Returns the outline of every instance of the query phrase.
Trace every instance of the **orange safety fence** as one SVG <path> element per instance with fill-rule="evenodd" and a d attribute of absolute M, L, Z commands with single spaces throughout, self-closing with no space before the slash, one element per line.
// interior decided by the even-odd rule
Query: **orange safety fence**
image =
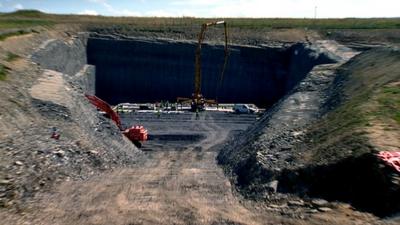
<path fill-rule="evenodd" d="M 400 173 L 400 151 L 396 151 L 392 152 L 388 151 L 381 151 L 377 154 L 378 158 L 379 158 L 385 162 L 388 165 L 392 167 L 398 172 Z"/>

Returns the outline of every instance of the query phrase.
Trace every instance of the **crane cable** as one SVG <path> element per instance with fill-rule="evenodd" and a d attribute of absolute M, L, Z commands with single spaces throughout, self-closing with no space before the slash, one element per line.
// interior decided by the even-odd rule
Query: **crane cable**
<path fill-rule="evenodd" d="M 228 60 L 229 52 L 228 44 L 228 40 L 227 25 L 225 21 L 224 25 L 225 39 L 224 57 L 224 62 L 221 73 L 220 79 L 218 84 L 216 88 L 216 101 L 218 105 L 219 89 L 221 88 L 224 76 L 224 75 L 226 68 Z"/>

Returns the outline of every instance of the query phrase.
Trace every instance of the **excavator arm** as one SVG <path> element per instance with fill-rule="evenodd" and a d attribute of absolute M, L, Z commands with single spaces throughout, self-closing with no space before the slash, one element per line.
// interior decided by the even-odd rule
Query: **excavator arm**
<path fill-rule="evenodd" d="M 121 120 L 118 114 L 113 110 L 109 104 L 96 96 L 92 95 L 85 94 L 86 98 L 88 99 L 90 103 L 107 114 L 116 124 L 118 127 L 126 137 L 132 141 L 136 146 L 140 148 L 142 144 L 139 142 L 144 141 L 146 141 L 148 137 L 148 132 L 144 127 L 139 125 L 130 127 L 130 128 L 125 129 L 122 127 Z"/>
<path fill-rule="evenodd" d="M 95 106 L 99 109 L 106 113 L 110 118 L 112 120 L 113 120 L 120 130 L 123 130 L 120 118 L 118 114 L 113 110 L 109 104 L 96 96 L 92 95 L 85 94 L 85 97 L 89 100 L 91 104 Z"/>
<path fill-rule="evenodd" d="M 214 22 L 206 23 L 202 24 L 202 27 L 198 37 L 198 45 L 196 50 L 195 59 L 195 89 L 194 93 L 198 96 L 201 92 L 201 56 L 202 44 L 204 40 L 205 36 L 205 33 L 208 27 L 217 25 L 222 24 L 224 25 L 225 41 L 225 56 L 223 72 L 224 72 L 225 65 L 227 60 L 228 51 L 228 47 L 227 44 L 228 40 L 226 22 L 224 21 L 216 21 Z"/>

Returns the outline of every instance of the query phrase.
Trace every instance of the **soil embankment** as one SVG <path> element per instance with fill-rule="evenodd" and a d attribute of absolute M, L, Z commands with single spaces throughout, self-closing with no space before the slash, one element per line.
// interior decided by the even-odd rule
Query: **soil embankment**
<path fill-rule="evenodd" d="M 393 146 L 391 149 L 396 149 L 397 140 L 381 146 L 377 145 L 371 137 L 375 132 L 371 127 L 379 121 L 387 127 L 386 133 L 388 137 L 398 136 L 398 124 L 393 113 L 389 119 L 389 108 L 396 111 L 399 104 L 394 102 L 396 84 L 400 77 L 397 71 L 399 51 L 387 48 L 367 51 L 355 57 L 343 65 L 331 65 L 321 73 L 316 68 L 290 94 L 266 113 L 259 124 L 248 129 L 248 137 L 233 139 L 218 157 L 220 163 L 226 167 L 228 172 L 232 174 L 241 192 L 246 196 L 257 199 L 264 198 L 270 201 L 284 201 L 287 195 L 277 196 L 274 191 L 289 194 L 295 194 L 311 201 L 312 198 L 322 198 L 334 201 L 350 202 L 354 207 L 382 216 L 392 215 L 399 211 L 399 187 L 398 179 L 391 169 L 384 166 L 374 155 L 380 149 L 390 150 L 382 146 Z M 385 89 L 390 89 L 385 96 L 381 96 Z M 369 101 L 367 99 L 378 99 L 377 94 L 381 100 Z M 275 188 L 271 190 L 271 184 L 275 184 Z"/>
<path fill-rule="evenodd" d="M 66 36 L 63 32 L 51 31 L 43 31 L 43 33 L 10 38 L 1 43 L 1 55 L 19 54 L 15 59 L 3 62 L 9 68 L 7 78 L 0 82 L 0 101 L 2 106 L 0 110 L 0 159 L 0 185 L 1 191 L 0 202 L 5 208 L 20 209 L 24 207 L 24 203 L 40 191 L 50 190 L 54 185 L 66 180 L 86 178 L 101 171 L 115 167 L 132 164 L 140 152 L 120 135 L 118 128 L 107 119 L 99 116 L 95 109 L 84 99 L 84 91 L 90 88 L 92 70 L 86 66 L 85 39 L 77 36 Z M 50 138 L 54 127 L 61 136 L 59 140 Z"/>

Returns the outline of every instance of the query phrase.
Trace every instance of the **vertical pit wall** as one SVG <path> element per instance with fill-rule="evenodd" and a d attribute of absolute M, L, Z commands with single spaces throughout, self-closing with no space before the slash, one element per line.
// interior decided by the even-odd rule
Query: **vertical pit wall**
<path fill-rule="evenodd" d="M 177 97 L 190 97 L 194 87 L 194 67 L 196 42 L 179 42 L 175 41 L 138 39 L 122 40 L 95 38 L 89 38 L 87 46 L 88 63 L 96 66 L 96 95 L 112 104 L 116 104 L 124 102 L 154 102 L 164 100 L 175 101 Z M 261 107 L 269 106 L 278 100 L 292 88 L 316 65 L 331 62 L 329 58 L 303 44 L 297 44 L 284 47 L 240 46 L 236 45 L 230 46 L 230 53 L 224 77 L 220 83 L 220 77 L 224 56 L 223 46 L 204 44 L 202 51 L 202 94 L 209 99 L 216 99 L 221 103 L 254 103 Z"/>

